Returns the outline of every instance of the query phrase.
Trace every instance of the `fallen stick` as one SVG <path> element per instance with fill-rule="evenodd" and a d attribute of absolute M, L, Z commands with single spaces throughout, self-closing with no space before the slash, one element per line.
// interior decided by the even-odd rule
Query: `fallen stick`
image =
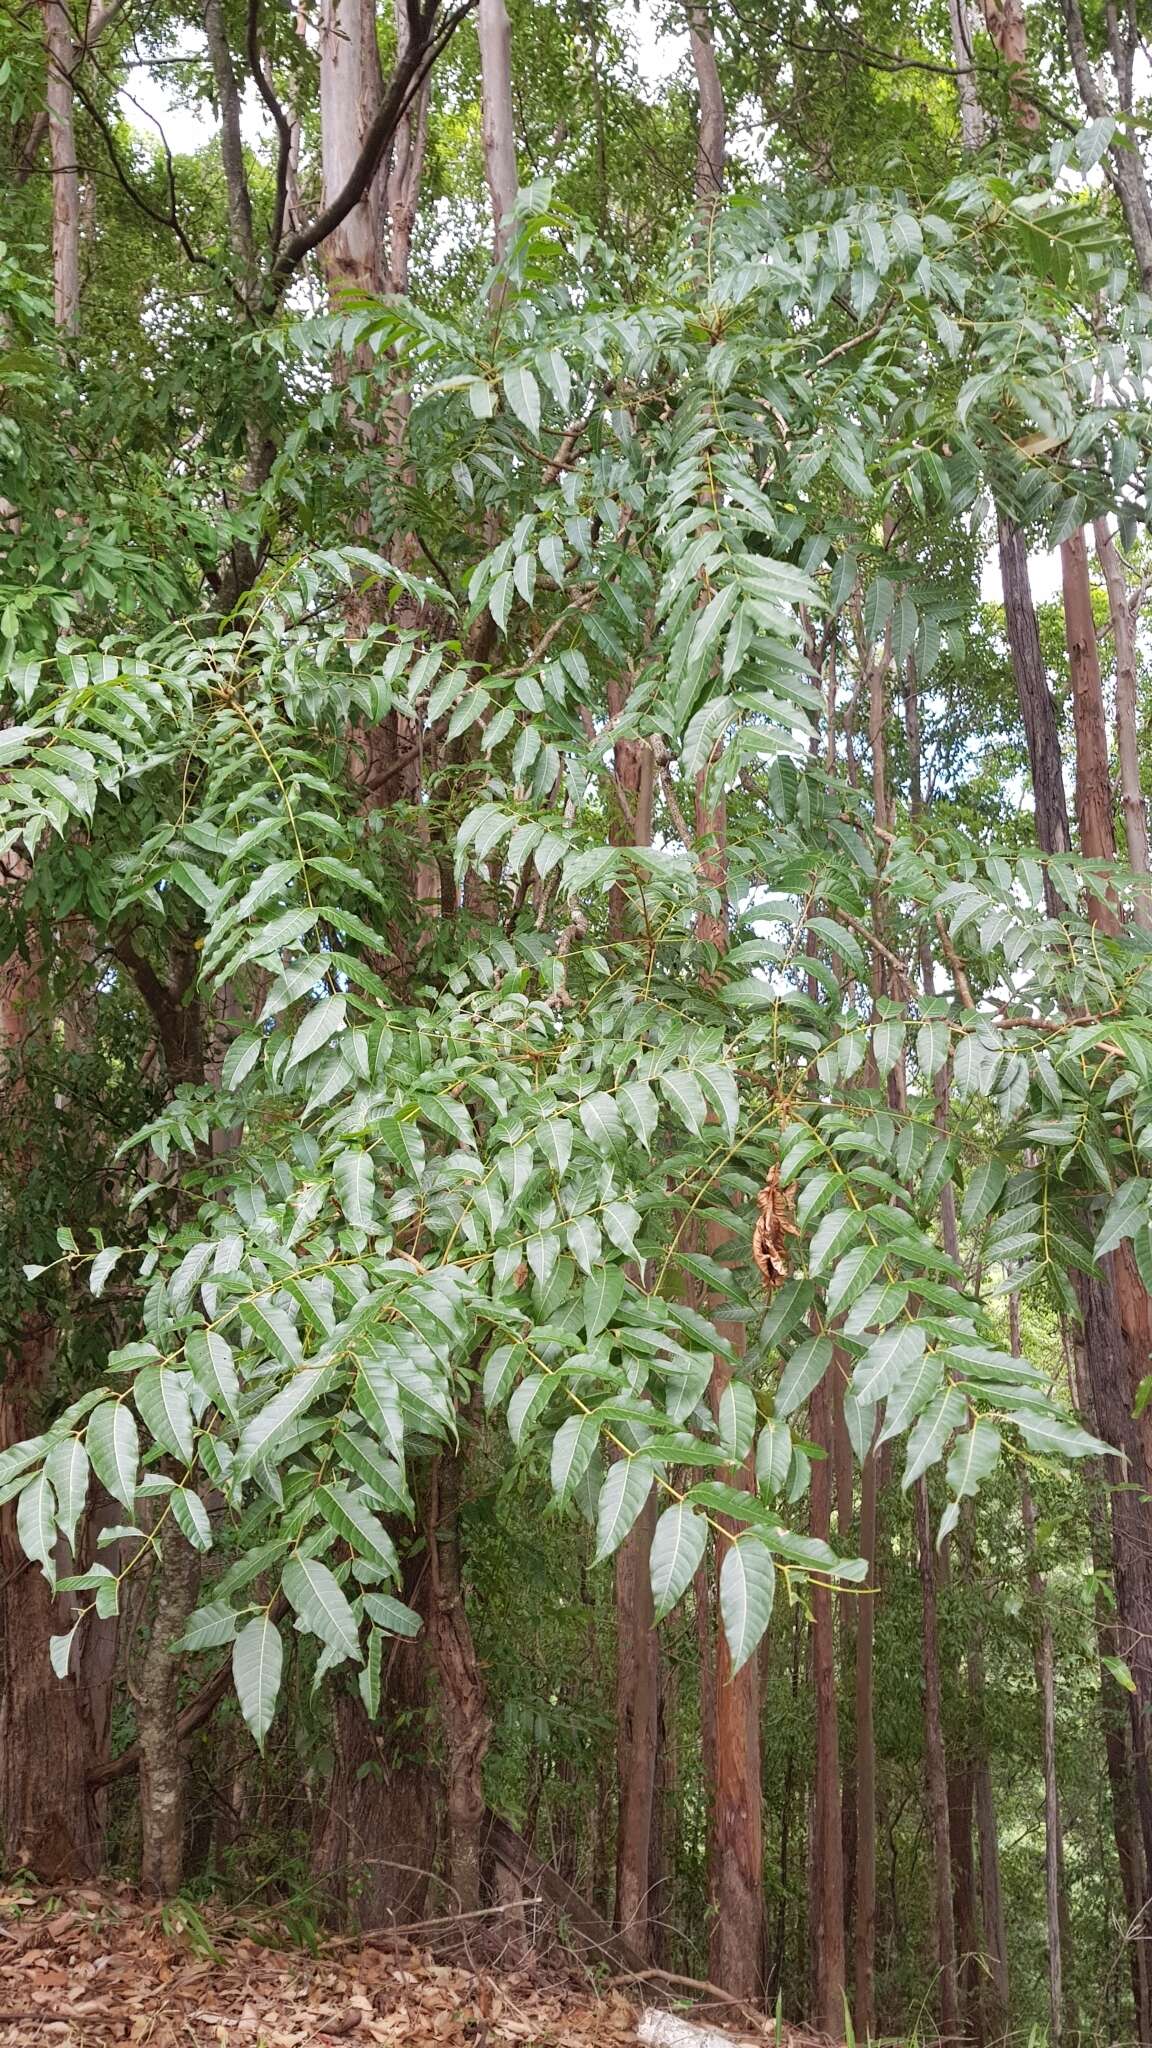
<path fill-rule="evenodd" d="M 637 2029 L 637 2039 L 648 2048 L 739 2048 L 740 2037 L 714 2027 L 700 2025 L 663 2010 L 647 2008 L 642 2013 Z"/>

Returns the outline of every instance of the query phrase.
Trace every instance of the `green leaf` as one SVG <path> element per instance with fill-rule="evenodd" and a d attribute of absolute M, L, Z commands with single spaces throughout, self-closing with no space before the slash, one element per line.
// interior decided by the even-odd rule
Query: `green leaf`
<path fill-rule="evenodd" d="M 298 1420 L 331 1384 L 332 1372 L 328 1367 L 298 1369 L 287 1384 L 247 1422 L 240 1436 L 236 1451 L 236 1472 L 238 1477 L 247 1476 L 257 1459 L 265 1455 L 274 1456 L 277 1438 L 287 1433 L 290 1424 Z"/>
<path fill-rule="evenodd" d="M 374 1227 L 375 1170 L 371 1155 L 357 1148 L 347 1148 L 334 1159 L 332 1171 L 336 1198 L 347 1221 L 357 1231 L 371 1232 Z"/>
<path fill-rule="evenodd" d="M 49 1639 L 49 1649 L 51 1665 L 56 1677 L 62 1680 L 67 1677 L 73 1640 L 80 1625 L 79 1621 L 73 1625 L 72 1629 L 65 1633 L 51 1635 Z"/>
<path fill-rule="evenodd" d="M 685 1503 L 678 1503 L 664 1512 L 657 1521 L 650 1553 L 650 1572 L 655 1618 L 658 1622 L 672 1610 L 690 1583 L 705 1551 L 709 1525 Z"/>
<path fill-rule="evenodd" d="M 138 1374 L 133 1384 L 133 1397 L 138 1413 L 158 1445 L 188 1463 L 193 1458 L 193 1428 L 191 1408 L 184 1377 L 164 1365 L 149 1365 Z"/>
<path fill-rule="evenodd" d="M 625 1141 L 625 1134 L 619 1108 L 612 1096 L 603 1091 L 598 1091 L 580 1101 L 579 1112 L 582 1124 L 593 1146 L 601 1153 L 609 1152 Z"/>
<path fill-rule="evenodd" d="M 185 1355 L 195 1382 L 214 1404 L 234 1422 L 239 1418 L 239 1383 L 230 1346 L 223 1336 L 213 1330 L 191 1332 L 187 1342 Z"/>
<path fill-rule="evenodd" d="M 285 1074 L 326 1045 L 330 1038 L 344 1028 L 346 1016 L 346 998 L 341 994 L 312 1003 L 296 1031 L 284 1070 Z"/>
<path fill-rule="evenodd" d="M 550 1466 L 551 1485 L 558 1503 L 564 1505 L 587 1471 L 598 1440 L 600 1427 L 597 1417 L 591 1414 L 574 1414 L 565 1420 L 553 1438 Z"/>
<path fill-rule="evenodd" d="M 175 1650 L 194 1651 L 219 1647 L 235 1640 L 241 1616 L 226 1601 L 217 1599 L 197 1608 L 189 1618 L 181 1635 L 171 1646 Z"/>
<path fill-rule="evenodd" d="M 232 1665 L 233 1678 L 242 1714 L 259 1748 L 263 1750 L 265 1736 L 271 1724 L 280 1687 L 283 1659 L 283 1646 L 279 1631 L 267 1615 L 263 1614 L 254 1618 L 242 1631 L 234 1643 Z"/>
<path fill-rule="evenodd" d="M 614 1552 L 630 1531 L 642 1509 L 651 1489 L 654 1475 L 651 1464 L 639 1457 L 621 1457 L 610 1465 L 600 1491 L 597 1514 L 595 1563 L 602 1562 Z"/>
<path fill-rule="evenodd" d="M 1006 1169 L 1000 1160 L 992 1158 L 977 1166 L 966 1185 L 960 1217 L 962 1228 L 973 1229 L 985 1219 L 998 1200 L 1006 1181 Z"/>
<path fill-rule="evenodd" d="M 596 1222 L 591 1216 L 581 1216 L 569 1221 L 566 1232 L 566 1241 L 580 1269 L 587 1275 L 592 1275 L 601 1256 L 602 1244 L 600 1231 Z"/>
<path fill-rule="evenodd" d="M 83 1443 L 76 1437 L 70 1437 L 53 1447 L 45 1463 L 45 1474 L 52 1488 L 57 1504 L 56 1517 L 58 1526 L 70 1550 L 75 1551 L 75 1532 L 86 1503 L 90 1466 Z"/>
<path fill-rule="evenodd" d="M 585 1280 L 582 1291 L 586 1337 L 590 1342 L 612 1324 L 624 1294 L 625 1276 L 619 1267 L 605 1265 L 596 1270 Z"/>
<path fill-rule="evenodd" d="M 887 1252 L 883 1246 L 865 1244 L 852 1247 L 836 1265 L 826 1288 L 826 1310 L 829 1317 L 848 1309 L 869 1285 L 886 1260 Z"/>
<path fill-rule="evenodd" d="M 779 1492 L 786 1483 L 791 1464 L 793 1446 L 791 1432 L 786 1422 L 773 1418 L 762 1424 L 756 1447 L 756 1475 L 758 1484 L 762 1490 L 770 1495 Z"/>
<path fill-rule="evenodd" d="M 169 1494 L 168 1499 L 175 1522 L 187 1541 L 198 1551 L 207 1552 L 212 1548 L 213 1540 L 211 1526 L 207 1510 L 199 1496 L 189 1488 L 176 1488 Z"/>
<path fill-rule="evenodd" d="M 100 1296 L 108 1279 L 119 1260 L 125 1255 L 120 1247 L 108 1247 L 101 1250 L 93 1260 L 89 1279 L 90 1291 L 95 1298 Z"/>
<path fill-rule="evenodd" d="M 948 1436 L 964 1422 L 966 1413 L 965 1400 L 955 1387 L 944 1389 L 931 1403 L 918 1419 L 909 1438 L 907 1459 L 901 1483 L 906 1492 L 941 1456 Z"/>
<path fill-rule="evenodd" d="M 376 1624 L 390 1634 L 411 1638 L 418 1636 L 423 1626 L 422 1617 L 412 1609 L 392 1596 L 373 1591 L 363 1594 L 363 1604 L 365 1611 Z"/>
<path fill-rule="evenodd" d="M 770 1621 L 775 1588 L 775 1568 L 772 1557 L 761 1539 L 753 1534 L 746 1534 L 728 1545 L 721 1564 L 719 1580 L 720 1609 L 731 1665 L 731 1675 L 735 1676 L 755 1651 Z"/>
<path fill-rule="evenodd" d="M 1103 1656 L 1100 1662 L 1122 1689 L 1134 1695 L 1137 1691 L 1136 1683 L 1126 1661 L 1116 1656 Z"/>
<path fill-rule="evenodd" d="M 541 413 L 541 401 L 538 383 L 532 371 L 526 367 L 515 366 L 504 374 L 502 382 L 506 398 L 513 411 L 534 435 L 539 431 Z"/>
<path fill-rule="evenodd" d="M 52 1561 L 56 1538 L 56 1501 L 46 1473 L 42 1472 L 21 1490 L 17 1501 L 16 1522 L 19 1541 L 26 1557 L 44 1567 L 47 1576 L 52 1577 Z"/>
<path fill-rule="evenodd" d="M 723 1386 L 717 1406 L 717 1425 L 720 1443 L 732 1464 L 741 1464 L 751 1448 L 756 1429 L 757 1413 L 755 1396 L 751 1387 L 744 1381 L 732 1379 Z"/>
<path fill-rule="evenodd" d="M 1001 1440 L 999 1431 L 987 1420 L 979 1419 L 973 1428 L 957 1439 L 947 1467 L 947 1484 L 950 1492 L 958 1499 L 976 1493 L 980 1484 L 994 1468 L 1000 1456 Z"/>
<path fill-rule="evenodd" d="M 237 1089 L 254 1067 L 266 1042 L 262 1034 L 244 1035 L 233 1041 L 224 1059 L 221 1070 L 221 1084 L 226 1093 Z"/>
<path fill-rule="evenodd" d="M 646 1150 L 650 1149 L 650 1144 L 659 1122 L 659 1107 L 654 1092 L 645 1081 L 630 1081 L 618 1090 L 617 1102 L 620 1113 Z"/>
<path fill-rule="evenodd" d="M 379 1564 L 396 1577 L 399 1573 L 399 1562 L 394 1544 L 379 1519 L 358 1496 L 342 1485 L 331 1482 L 316 1488 L 316 1502 L 325 1519 L 338 1535 L 344 1538 L 356 1554 Z"/>
<path fill-rule="evenodd" d="M 340 1655 L 359 1663 L 361 1656 L 356 1621 L 347 1599 L 329 1568 L 317 1559 L 295 1556 L 285 1565 L 282 1582 L 284 1595 L 296 1613 L 302 1625 Z"/>
<path fill-rule="evenodd" d="M 815 1233 L 811 1243 L 809 1259 L 810 1270 L 813 1275 L 829 1270 L 835 1260 L 864 1228 L 865 1218 L 861 1210 L 845 1207 L 832 1209 L 824 1216 Z"/>
<path fill-rule="evenodd" d="M 131 1512 L 134 1505 L 139 1453 L 138 1433 L 134 1417 L 122 1403 L 106 1401 L 94 1410 L 88 1421 L 86 1432 L 86 1447 L 96 1476 L 109 1492 Z"/>
<path fill-rule="evenodd" d="M 884 1331 L 874 1339 L 856 1366 L 852 1376 L 851 1387 L 858 1400 L 867 1405 L 872 1405 L 889 1393 L 901 1376 L 922 1357 L 925 1347 L 925 1332 L 917 1326 L 902 1324 Z"/>
<path fill-rule="evenodd" d="M 534 1373 L 526 1376 L 516 1389 L 508 1405 L 507 1418 L 509 1432 L 515 1445 L 519 1448 L 526 1434 L 543 1410 L 552 1390 L 552 1380 L 548 1374 Z"/>
<path fill-rule="evenodd" d="M 708 1114 L 707 1105 L 703 1092 L 694 1075 L 688 1071 L 674 1069 L 660 1075 L 659 1080 L 663 1094 L 681 1120 L 694 1135 L 699 1135 L 703 1128 Z"/>
<path fill-rule="evenodd" d="M 1016 1425 L 1029 1448 L 1042 1455 L 1064 1458 L 1076 1458 L 1093 1455 L 1113 1456 L 1112 1448 L 1071 1421 L 1055 1416 L 1021 1410 L 1011 1413 L 1010 1420 Z"/>
<path fill-rule="evenodd" d="M 1149 1222 L 1148 1207 L 1150 1184 L 1142 1179 L 1132 1179 L 1122 1183 L 1112 1198 L 1093 1247 L 1093 1258 L 1099 1260 L 1115 1249 L 1124 1239 L 1133 1237 Z"/>
<path fill-rule="evenodd" d="M 824 1337 L 811 1337 L 800 1344 L 792 1353 L 785 1366 L 775 1395 L 775 1409 L 778 1415 L 787 1416 L 800 1406 L 822 1379 L 831 1361 L 833 1348 L 830 1340 Z"/>

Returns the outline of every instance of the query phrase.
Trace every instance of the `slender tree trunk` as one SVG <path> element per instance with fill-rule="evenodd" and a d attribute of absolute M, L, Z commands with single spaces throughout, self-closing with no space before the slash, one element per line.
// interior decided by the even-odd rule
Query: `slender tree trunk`
<path fill-rule="evenodd" d="M 360 153 L 365 133 L 379 108 L 382 89 L 374 0 L 322 0 L 319 21 L 319 95 L 323 204 L 328 205 L 346 183 Z M 364 195 L 321 247 L 330 290 L 336 295 L 342 288 L 378 293 L 382 288 L 381 178 L 377 174 Z"/>
<path fill-rule="evenodd" d="M 511 77 L 511 32 L 505 0 L 478 0 L 477 30 L 480 52 L 482 91 L 482 136 L 485 170 L 490 196 L 494 236 L 494 251 L 497 263 L 503 259 L 512 232 L 510 222 L 518 192 L 515 127 Z"/>
<path fill-rule="evenodd" d="M 726 111 L 714 47 L 710 14 L 706 6 L 690 5 L 688 11 L 690 47 L 697 84 L 699 107 L 695 183 L 696 199 L 702 219 L 709 220 L 717 208 L 723 189 L 726 152 Z"/>
<path fill-rule="evenodd" d="M 429 1706 L 429 1654 L 424 1638 L 395 1638 L 385 1649 L 380 1714 L 370 1722 L 357 1692 L 341 1689 L 332 1705 L 332 1770 L 317 1809 L 311 1851 L 312 1874 L 329 1907 L 364 1928 L 399 1924 L 422 1915 L 437 1849 L 437 1791 L 427 1752 L 426 1726 Z M 422 1558 L 407 1560 L 401 1597 L 419 1612 L 427 1612 L 430 1602 Z"/>
<path fill-rule="evenodd" d="M 656 1517 L 654 1500 L 650 1499 L 625 1543 L 617 1553 L 615 1578 L 617 1667 L 616 1688 L 616 1738 L 618 1806 L 614 1924 L 639 1957 L 649 1960 L 650 1873 L 655 1790 L 660 1672 L 650 1577 L 650 1552 Z"/>
<path fill-rule="evenodd" d="M 870 1449 L 863 1463 L 861 1474 L 859 1550 L 869 1566 L 856 1624 L 855 1709 L 856 1759 L 856 1877 L 854 1927 L 854 2026 L 858 2039 L 868 2039 L 875 2027 L 876 1865 L 876 1763 L 874 1713 L 874 1659 L 877 1529 L 877 1466 L 875 1450 Z"/>
<path fill-rule="evenodd" d="M 140 1663 L 137 1714 L 137 1737 L 140 1753 L 140 1803 L 142 1828 L 141 1889 L 148 1898 L 167 1898 L 179 1891 L 183 1876 L 186 1817 L 187 1768 L 176 1726 L 181 1665 L 171 1648 L 195 1606 L 200 1579 L 200 1558 L 169 1519 L 160 1538 L 155 1573 L 155 1590 L 145 1649 Z"/>
<path fill-rule="evenodd" d="M 1056 711 L 1048 682 L 1030 587 L 1026 546 L 1019 528 L 1002 519 L 999 524 L 999 553 L 1007 632 L 1029 756 L 1038 842 L 1045 853 L 1064 853 L 1071 850 L 1071 836 Z M 1046 876 L 1046 897 L 1050 917 L 1060 916 L 1061 900 Z"/>
<path fill-rule="evenodd" d="M 1115 657 L 1115 722 L 1121 798 L 1128 863 L 1135 875 L 1146 876 L 1150 873 L 1149 840 L 1141 777 L 1138 729 L 1138 670 L 1134 624 L 1122 561 L 1106 519 L 1099 519 L 1094 526 L 1096 551 L 1107 591 Z M 1146 930 L 1152 930 L 1152 895 L 1145 886 L 1134 897 L 1134 918 Z"/>
<path fill-rule="evenodd" d="M 415 99 L 398 127 L 389 165 L 385 194 L 388 237 L 388 261 L 387 290 L 401 295 L 408 291 L 412 243 L 426 152 L 430 78 L 426 76 Z M 402 61 L 410 40 L 407 0 L 394 0 L 393 8 L 398 62 Z"/>
<path fill-rule="evenodd" d="M 843 1845 L 833 1599 L 830 1586 L 814 1580 L 809 1591 L 812 1611 L 812 1663 L 816 1724 L 811 1896 L 815 1919 L 812 1934 L 814 2017 L 819 2028 L 834 2039 L 842 2037 L 844 2023 L 845 1970 Z M 810 1399 L 811 1440 L 829 1455 L 813 1461 L 810 1497 L 810 1526 L 813 1537 L 828 1543 L 831 1533 L 833 1397 L 827 1374 Z M 829 1372 L 841 1370 L 835 1359 Z"/>
<path fill-rule="evenodd" d="M 1081 530 L 1060 545 L 1063 595 L 1076 741 L 1076 808 L 1082 854 L 1092 860 L 1114 860 L 1115 847 L 1108 739 L 1084 535 Z M 1088 893 L 1088 915 L 1100 930 L 1112 936 L 1119 932 L 1120 922 L 1113 892 L 1102 895 L 1093 890 Z"/>
<path fill-rule="evenodd" d="M 960 2027 L 953 1908 L 947 1771 L 941 1707 L 936 1563 L 932 1540 L 928 1486 L 923 1478 L 915 1484 L 915 1504 L 924 1623 L 923 1633 L 924 1717 L 927 1790 L 933 1853 L 933 1895 L 938 1967 L 938 2014 L 940 2030 L 945 2037 L 954 2036 Z"/>
<path fill-rule="evenodd" d="M 254 282 L 255 260 L 252 214 L 243 147 L 240 94 L 233 64 L 224 15 L 222 0 L 205 0 L 204 15 L 206 36 L 221 122 L 220 145 L 224 176 L 231 246 L 244 274 L 246 293 Z"/>
<path fill-rule="evenodd" d="M 1062 1935 L 1062 1837 L 1055 1741 L 1055 1667 L 1052 1631 L 1046 1608 L 1046 1590 L 1036 1562 L 1035 1510 L 1026 1477 L 1022 1481 L 1021 1504 L 1029 1566 L 1029 1588 L 1039 1614 L 1039 1630 L 1035 1653 L 1036 1675 L 1042 1710 L 1042 1765 L 1044 1789 L 1045 1841 L 1045 1888 L 1051 2042 L 1058 2048 L 1062 2037 L 1064 2009 Z"/>
<path fill-rule="evenodd" d="M 482 1771 L 491 1729 L 484 1683 L 476 1654 L 462 1586 L 459 1516 L 461 1488 L 461 1456 L 442 1453 L 434 1462 L 429 1488 L 427 1523 L 431 1588 L 430 1637 L 437 1674 L 445 1742 L 445 1766 L 448 1837 L 447 1868 L 458 1911 L 475 1912 L 480 1904 L 481 1847 L 486 1806 Z"/>
<path fill-rule="evenodd" d="M 63 333 L 74 334 L 79 326 L 81 205 L 79 170 L 76 156 L 73 75 L 80 56 L 66 0 L 40 0 L 47 62 L 47 113 L 52 182 L 52 234 L 55 326 Z"/>

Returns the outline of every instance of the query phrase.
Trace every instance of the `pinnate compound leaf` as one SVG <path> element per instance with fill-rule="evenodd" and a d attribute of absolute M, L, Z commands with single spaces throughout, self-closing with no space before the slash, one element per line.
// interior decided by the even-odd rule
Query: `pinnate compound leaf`
<path fill-rule="evenodd" d="M 158 1445 L 188 1463 L 193 1457 L 193 1423 L 185 1377 L 162 1365 L 144 1367 L 133 1382 L 133 1396 L 138 1413 Z"/>
<path fill-rule="evenodd" d="M 582 1479 L 587 1470 L 598 1440 L 600 1424 L 592 1414 L 576 1414 L 567 1418 L 557 1431 L 552 1443 L 550 1466 L 551 1485 L 558 1503 L 563 1505 Z"/>
<path fill-rule="evenodd" d="M 52 1573 L 52 1560 L 56 1537 L 56 1503 L 51 1485 L 45 1473 L 41 1472 L 21 1491 L 17 1503 L 16 1519 L 19 1541 L 26 1557 L 41 1564 L 49 1577 Z"/>
<path fill-rule="evenodd" d="M 948 1463 L 946 1475 L 949 1491 L 958 1499 L 975 1494 L 981 1482 L 991 1473 L 999 1459 L 1001 1444 L 1000 1432 L 989 1422 L 980 1418 L 970 1430 L 957 1439 Z"/>

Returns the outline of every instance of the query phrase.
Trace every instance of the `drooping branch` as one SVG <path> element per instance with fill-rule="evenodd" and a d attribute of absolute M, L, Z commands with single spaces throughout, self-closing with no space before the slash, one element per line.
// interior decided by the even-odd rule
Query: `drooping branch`
<path fill-rule="evenodd" d="M 293 142 L 293 124 L 277 95 L 264 65 L 259 41 L 260 0 L 249 0 L 246 30 L 246 51 L 251 75 L 277 129 L 278 143 L 273 208 L 269 236 L 269 246 L 273 256 L 278 251 L 283 234 Z"/>
<path fill-rule="evenodd" d="M 270 311 L 278 304 L 293 274 L 307 256 L 337 230 L 368 189 L 404 117 L 434 65 L 464 19 L 471 11 L 477 0 L 461 0 L 436 27 L 441 0 L 409 0 L 410 48 L 397 63 L 378 111 L 365 134 L 357 161 L 342 188 L 309 226 L 291 237 L 280 251 L 268 277 L 266 299 Z"/>

